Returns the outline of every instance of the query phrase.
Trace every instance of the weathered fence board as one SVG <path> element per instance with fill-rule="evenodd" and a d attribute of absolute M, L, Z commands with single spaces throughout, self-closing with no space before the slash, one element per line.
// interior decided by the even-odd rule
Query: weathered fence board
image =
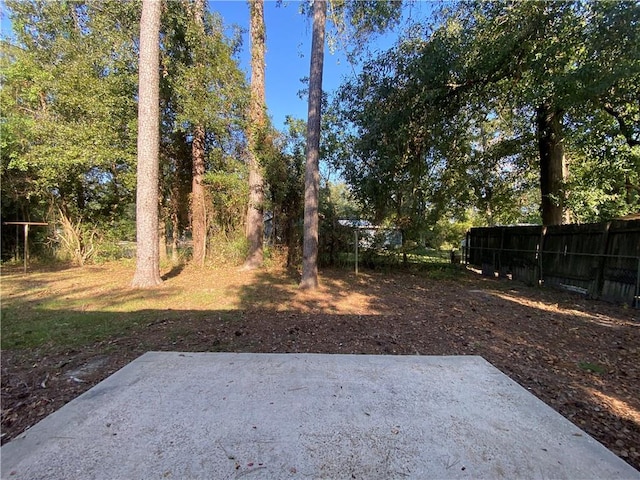
<path fill-rule="evenodd" d="M 608 240 L 603 261 L 602 286 L 601 296 L 606 299 L 615 300 L 619 298 L 635 298 L 636 306 L 640 307 L 640 259 L 640 220 L 633 221 L 612 221 L 608 233 Z"/>
<path fill-rule="evenodd" d="M 620 301 L 640 307 L 640 220 L 618 220 L 607 223 L 553 226 L 521 226 L 472 228 L 467 235 L 467 264 L 481 268 L 484 274 L 506 276 L 531 284 L 542 284 L 560 287 L 584 293 L 595 298 L 602 298 L 613 301 Z"/>
<path fill-rule="evenodd" d="M 583 225 L 572 225 L 550 226 L 545 230 L 542 258 L 542 279 L 546 285 L 565 287 L 572 287 L 579 291 L 597 296 L 597 292 L 594 288 L 598 257 L 601 253 L 601 248 L 603 237 L 606 227 L 600 224 L 585 224 Z"/>

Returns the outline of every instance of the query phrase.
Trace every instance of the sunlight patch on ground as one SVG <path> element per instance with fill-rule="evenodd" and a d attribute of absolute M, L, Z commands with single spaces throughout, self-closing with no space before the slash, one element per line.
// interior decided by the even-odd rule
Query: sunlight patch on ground
<path fill-rule="evenodd" d="M 520 305 L 556 314 L 560 313 L 577 317 L 583 318 L 592 323 L 611 328 L 630 327 L 640 328 L 640 323 L 633 322 L 620 319 L 615 319 L 606 315 L 600 314 L 594 314 L 569 308 L 563 308 L 556 304 L 549 304 L 520 297 L 509 295 L 501 292 L 485 290 L 479 291 L 471 291 L 472 293 L 479 292 L 496 297 L 507 301 L 516 303 Z"/>
<path fill-rule="evenodd" d="M 371 315 L 370 306 L 370 297 L 359 293 L 341 294 L 332 290 L 326 289 L 321 287 L 316 291 L 311 292 L 307 291 L 297 291 L 289 303 L 289 309 L 298 310 L 305 312 L 340 314 L 360 314 L 366 312 Z"/>
<path fill-rule="evenodd" d="M 627 403 L 614 397 L 605 394 L 593 388 L 583 388 L 587 393 L 593 397 L 594 397 L 616 415 L 634 422 L 640 426 L 640 411 Z"/>
<path fill-rule="evenodd" d="M 373 295 L 354 291 L 352 286 L 343 280 L 321 281 L 320 287 L 316 290 L 302 290 L 296 285 L 290 285 L 281 292 L 281 301 L 274 306 L 277 311 L 299 311 L 309 313 L 344 314 L 363 314 L 367 312 L 371 315 Z"/>

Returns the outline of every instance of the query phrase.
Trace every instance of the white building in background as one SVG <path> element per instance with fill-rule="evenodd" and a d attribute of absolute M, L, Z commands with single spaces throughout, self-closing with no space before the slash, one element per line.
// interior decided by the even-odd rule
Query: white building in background
<path fill-rule="evenodd" d="M 398 229 L 391 228 L 374 225 L 370 222 L 366 220 L 361 220 L 341 219 L 337 222 L 342 226 L 347 227 L 358 231 L 359 245 L 365 248 L 370 248 L 377 245 L 385 247 L 398 248 L 402 246 L 402 232 Z"/>

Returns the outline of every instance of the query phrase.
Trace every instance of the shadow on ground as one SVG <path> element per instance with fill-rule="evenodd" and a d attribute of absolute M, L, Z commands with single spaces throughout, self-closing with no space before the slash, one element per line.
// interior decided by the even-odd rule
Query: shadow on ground
<path fill-rule="evenodd" d="M 35 342 L 29 339 L 29 324 L 4 343 L 2 371 L 2 442 L 8 440 L 146 351 L 178 351 L 283 352 L 415 355 L 480 355 L 637 468 L 640 464 L 640 374 L 637 360 L 640 349 L 638 312 L 566 294 L 485 279 L 462 273 L 459 280 L 435 280 L 424 274 L 366 272 L 359 276 L 343 271 L 323 271 L 320 290 L 312 292 L 298 290 L 298 277 L 284 272 L 257 271 L 240 280 L 240 274 L 224 278 L 225 273 L 184 271 L 167 276 L 166 284 L 157 293 L 156 303 L 170 302 L 176 292 L 229 301 L 233 308 L 145 308 L 129 312 L 55 308 L 55 301 L 38 311 L 38 299 L 31 295 L 11 299 L 11 313 L 19 310 L 22 302 L 48 320 L 50 338 Z M 55 285 L 35 278 L 43 298 L 53 294 L 58 302 L 71 292 L 57 293 Z M 111 304 L 131 300 L 130 294 L 116 288 L 108 292 Z M 100 368 L 70 375 L 100 358 Z M 191 284 L 182 283 L 189 274 L 195 278 Z M 36 347 L 21 348 L 21 341 Z M 80 341 L 63 341 L 66 335 Z"/>

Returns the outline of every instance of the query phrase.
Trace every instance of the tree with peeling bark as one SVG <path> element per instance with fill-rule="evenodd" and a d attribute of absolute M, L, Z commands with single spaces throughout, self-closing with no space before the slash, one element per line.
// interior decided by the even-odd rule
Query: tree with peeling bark
<path fill-rule="evenodd" d="M 260 267 L 263 263 L 263 211 L 264 193 L 262 169 L 260 158 L 261 145 L 266 141 L 267 124 L 266 117 L 265 84 L 265 47 L 266 35 L 264 19 L 264 0 L 249 0 L 250 20 L 251 55 L 251 75 L 248 138 L 249 168 L 249 199 L 246 222 L 246 234 L 248 245 L 248 254 L 244 265 L 244 269 L 254 269 Z"/>
<path fill-rule="evenodd" d="M 142 12 L 140 25 L 138 132 L 137 148 L 138 153 L 136 210 L 136 230 L 137 236 L 136 269 L 132 283 L 132 287 L 149 288 L 162 284 L 159 269 L 158 224 L 158 182 L 159 160 L 159 39 L 161 8 L 161 0 L 143 0 Z"/>

